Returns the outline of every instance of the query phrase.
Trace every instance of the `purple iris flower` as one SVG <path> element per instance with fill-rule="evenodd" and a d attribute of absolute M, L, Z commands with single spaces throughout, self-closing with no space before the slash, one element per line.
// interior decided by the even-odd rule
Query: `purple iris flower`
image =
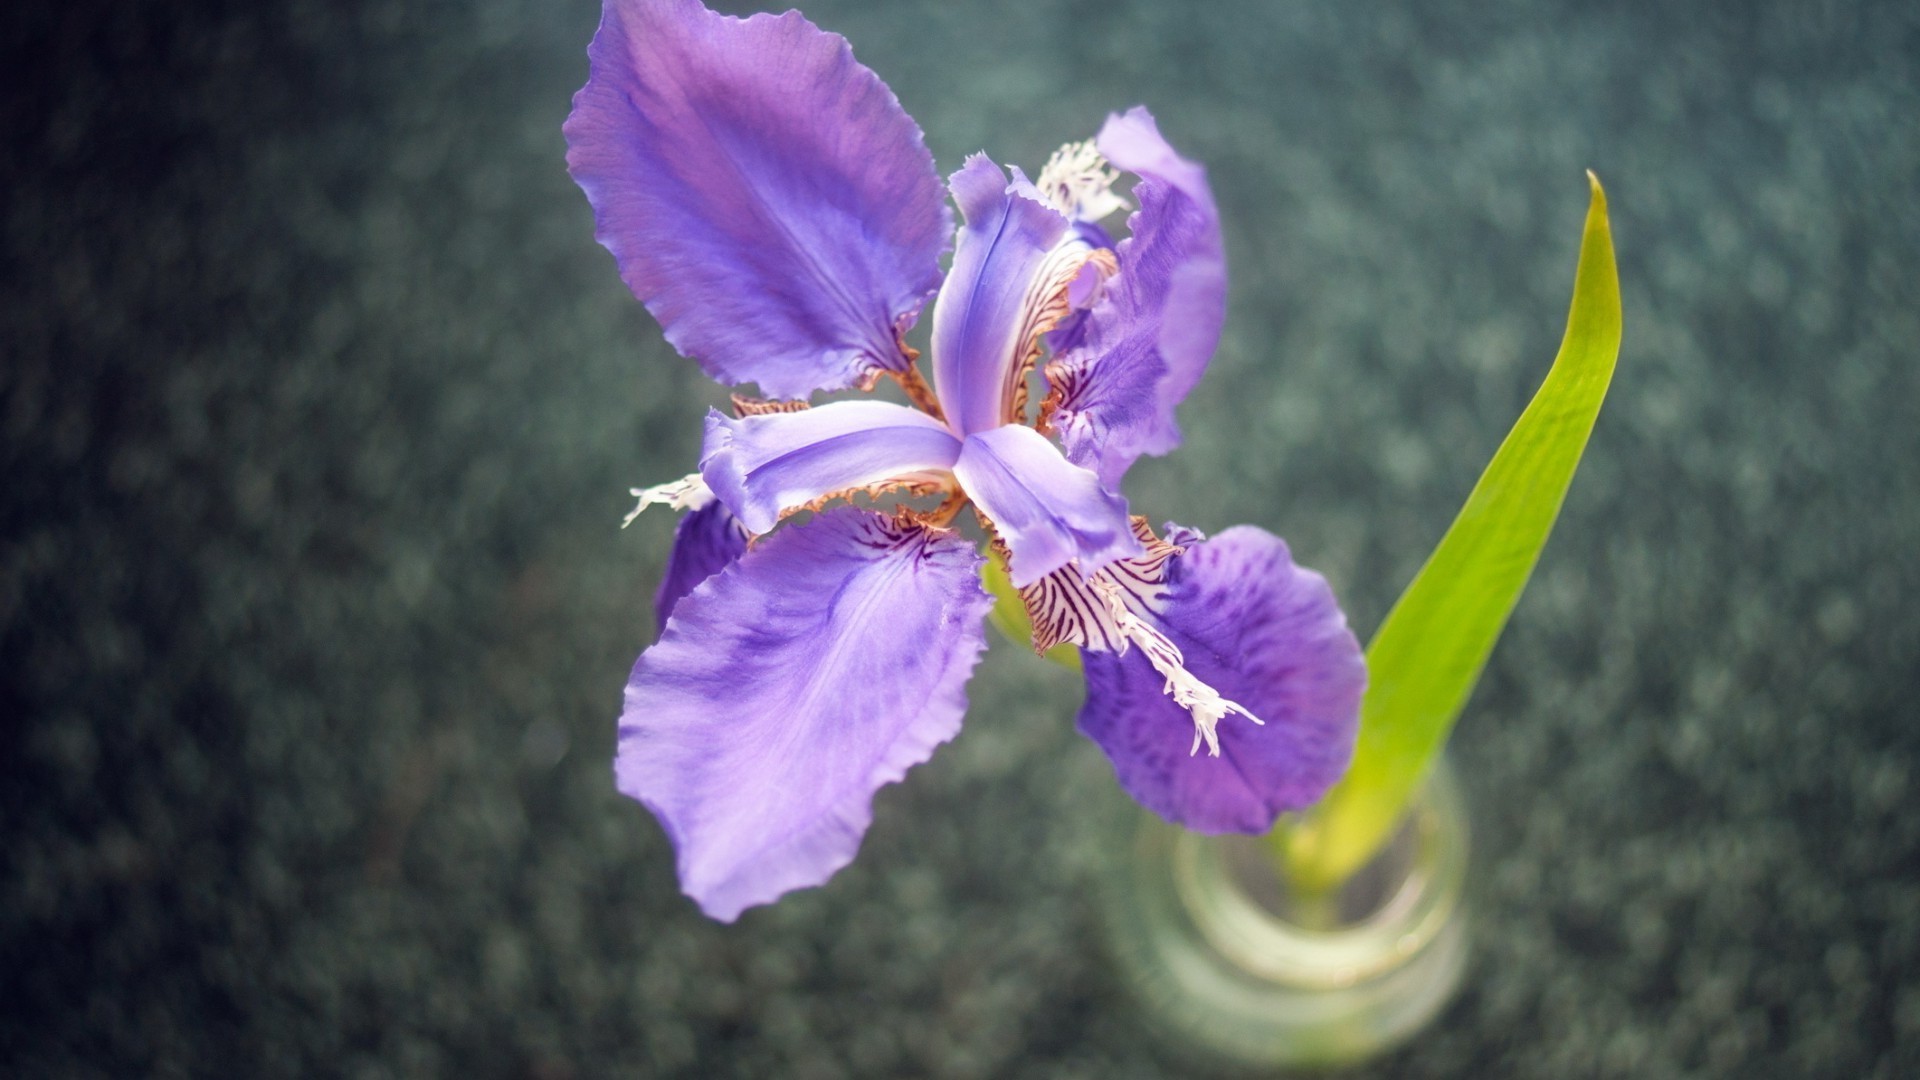
<path fill-rule="evenodd" d="M 586 83 L 565 126 L 570 170 L 594 208 L 598 237 L 675 348 L 728 386 L 755 382 L 767 401 L 736 397 L 735 416 L 710 412 L 697 473 L 635 495 L 686 510 L 658 596 L 661 636 L 635 663 L 618 728 L 617 786 L 656 814 L 676 849 L 681 887 L 717 920 L 827 879 L 851 860 L 870 821 L 873 795 L 958 732 L 992 600 L 980 582 L 985 556 L 953 525 L 967 505 L 1009 567 L 1044 650 L 1063 641 L 1082 647 L 1087 692 L 1077 725 L 1106 751 L 1125 790 L 1165 818 L 1203 832 L 1267 831 L 1280 813 L 1314 802 L 1346 768 L 1365 676 L 1361 654 L 1323 577 L 1294 565 L 1281 539 L 1244 525 L 1210 539 L 1176 525 L 1157 537 L 1118 492 L 1130 464 L 1178 445 L 1174 409 L 1200 377 L 1220 334 L 1227 290 L 1218 214 L 1202 168 L 1175 153 L 1142 107 L 1110 117 L 1094 141 L 1068 145 L 1033 181 L 975 154 L 942 187 L 921 133 L 883 82 L 799 13 L 726 18 L 691 0 L 606 0 Z M 874 386 L 896 380 L 910 404 L 867 399 L 806 405 L 812 393 Z M 1115 244 L 1100 222 L 1127 205 L 1112 189 L 1122 170 L 1137 176 L 1129 238 Z M 931 385 L 903 338 L 931 296 Z M 855 495 L 910 496 L 889 513 L 848 502 Z M 1044 397 L 1027 400 L 1037 367 Z"/>

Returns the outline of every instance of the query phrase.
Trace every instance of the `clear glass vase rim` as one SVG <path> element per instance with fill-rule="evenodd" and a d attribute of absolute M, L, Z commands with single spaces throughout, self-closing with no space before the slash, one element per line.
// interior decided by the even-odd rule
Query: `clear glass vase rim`
<path fill-rule="evenodd" d="M 1293 923 L 1260 904 L 1240 887 L 1225 863 L 1219 838 L 1182 831 L 1172 853 L 1176 891 L 1198 930 L 1221 955 L 1253 976 L 1303 988 L 1336 990 L 1376 977 L 1410 962 L 1446 926 L 1460 903 L 1466 864 L 1466 820 L 1452 772 L 1441 758 L 1409 811 L 1406 827 L 1414 830 L 1415 845 L 1406 874 L 1378 907 L 1355 922 L 1330 928 L 1309 928 Z"/>

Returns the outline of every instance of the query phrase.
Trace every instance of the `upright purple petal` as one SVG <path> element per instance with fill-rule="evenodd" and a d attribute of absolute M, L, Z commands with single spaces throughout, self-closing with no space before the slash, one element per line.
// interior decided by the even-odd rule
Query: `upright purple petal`
<path fill-rule="evenodd" d="M 624 280 L 661 324 L 670 343 L 723 383 L 757 382 L 764 393 L 785 399 L 853 385 L 874 370 L 904 370 L 908 362 L 896 338 L 940 281 L 938 262 L 951 233 L 951 219 L 921 133 L 880 78 L 856 62 L 845 39 L 814 27 L 796 12 L 739 19 L 710 12 L 695 0 L 605 0 L 600 29 L 589 49 L 590 75 L 565 125 L 569 169 L 595 209 L 597 238 L 613 253 Z"/>
<path fill-rule="evenodd" d="M 1090 250 L 1084 242 L 1061 243 L 1076 237 L 1064 215 L 1038 200 L 1030 182 L 1010 185 L 1007 175 L 983 155 L 974 155 L 949 179 L 950 187 L 964 218 L 951 267 L 935 305 L 931 341 L 934 381 L 950 426 L 963 436 L 1021 419 L 1013 415 L 1015 403 L 1024 400 L 1025 374 L 1042 334 L 1068 313 L 1063 294 Z"/>
<path fill-rule="evenodd" d="M 1088 691 L 1077 725 L 1108 754 L 1122 787 L 1144 806 L 1177 824 L 1205 833 L 1268 831 L 1280 813 L 1316 802 L 1343 773 L 1351 757 L 1366 674 L 1362 653 L 1323 577 L 1293 564 L 1284 541 L 1258 528 L 1239 525 L 1208 541 L 1175 536 L 1186 550 L 1168 565 L 1166 595 L 1158 601 L 1156 627 L 1183 652 L 1187 670 L 1264 721 L 1263 726 L 1233 715 L 1219 723 L 1220 756 L 1193 755 L 1194 723 L 1188 712 L 1163 693 L 1165 681 L 1137 647 L 1124 655 L 1086 649 L 1082 655 Z"/>
<path fill-rule="evenodd" d="M 982 625 L 992 600 L 979 584 L 980 555 L 958 534 L 897 524 L 871 511 L 843 507 L 773 536 L 682 599 L 659 642 L 640 656 L 626 691 L 616 766 L 618 787 L 655 813 L 675 846 L 682 889 L 711 917 L 730 922 L 745 908 L 824 881 L 852 859 L 871 820 L 872 796 L 957 733 L 966 707 L 964 686 L 985 644 Z"/>
<path fill-rule="evenodd" d="M 1125 499 L 1104 489 L 1092 472 L 1068 462 L 1045 437 L 1022 425 L 1008 425 L 968 436 L 954 469 L 955 476 L 1010 549 L 1010 577 L 1022 588 L 1077 559 L 1081 573 L 1088 573 L 1119 558 L 1138 556 L 1144 550 L 1131 529 Z"/>
<path fill-rule="evenodd" d="M 678 601 L 706 580 L 738 559 L 746 551 L 748 535 L 733 514 L 722 504 L 716 501 L 684 514 L 678 524 L 666 568 L 656 593 L 655 608 L 658 629 L 663 630 Z"/>
<path fill-rule="evenodd" d="M 719 499 L 754 533 L 770 532 L 783 513 L 844 490 L 895 480 L 924 480 L 943 474 L 954 465 L 962 446 L 940 421 L 913 409 L 879 400 L 840 401 L 801 411 L 728 417 L 714 410 L 709 413 L 701 464 L 703 477 Z"/>
<path fill-rule="evenodd" d="M 1161 136 L 1149 112 L 1138 106 L 1124 115 L 1110 116 L 1098 138 L 1099 151 L 1116 166 L 1141 177 L 1133 192 L 1141 207 L 1130 219 L 1131 236 L 1117 248 L 1118 271 L 1086 319 L 1053 344 L 1059 355 L 1047 367 L 1053 425 L 1074 462 L 1094 468 L 1108 485 L 1116 487 L 1127 468 L 1142 454 L 1164 454 L 1181 440 L 1174 410 L 1200 378 L 1218 342 L 1225 315 L 1226 271 L 1217 209 L 1202 167 L 1177 155 Z"/>

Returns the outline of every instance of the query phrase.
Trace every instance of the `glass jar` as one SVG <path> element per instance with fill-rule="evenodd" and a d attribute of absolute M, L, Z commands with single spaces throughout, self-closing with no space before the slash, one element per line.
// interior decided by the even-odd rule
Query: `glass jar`
<path fill-rule="evenodd" d="M 1454 778 L 1442 758 L 1391 843 L 1335 894 L 1308 899 L 1290 893 L 1265 837 L 1199 835 L 1143 812 L 1130 854 L 1112 867 L 1105 885 L 1108 937 L 1116 960 L 1158 1033 L 1224 1065 L 1271 1067 L 1343 1065 L 1371 1057 L 1403 1041 L 1436 1016 L 1458 987 L 1466 956 L 1463 887 L 1467 857 L 1467 821 Z"/>

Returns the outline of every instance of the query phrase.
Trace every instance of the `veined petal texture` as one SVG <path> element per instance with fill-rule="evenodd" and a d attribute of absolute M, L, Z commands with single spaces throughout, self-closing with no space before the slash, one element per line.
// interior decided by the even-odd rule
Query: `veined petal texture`
<path fill-rule="evenodd" d="M 871 819 L 872 796 L 957 733 L 966 707 L 964 686 L 985 646 L 982 624 L 992 601 L 978 581 L 982 557 L 959 534 L 897 523 L 873 511 L 844 507 L 772 536 L 682 599 L 659 642 L 640 656 L 629 683 L 620 724 L 616 776 L 619 788 L 654 811 L 675 847 L 681 887 L 710 917 L 730 922 L 745 908 L 824 881 L 853 858 Z"/>
<path fill-rule="evenodd" d="M 953 471 L 956 477 L 1008 547 L 1010 576 L 1016 587 L 1025 587 L 1077 559 L 1080 572 L 1087 575 L 1113 561 L 1143 554 L 1142 544 L 1132 531 L 1125 499 L 1103 488 L 1092 472 L 1068 462 L 1054 445 L 1028 426 L 1009 425 L 968 436 Z"/>
<path fill-rule="evenodd" d="M 655 609 L 658 627 L 663 630 L 675 606 L 682 597 L 740 557 L 746 550 L 748 537 L 736 518 L 723 504 L 716 501 L 685 514 L 678 523 L 666 568 L 656 592 Z"/>
<path fill-rule="evenodd" d="M 1141 207 L 1128 219 L 1132 235 L 1117 248 L 1118 271 L 1070 341 L 1053 342 L 1061 352 L 1046 368 L 1054 410 L 1052 420 L 1072 461 L 1095 469 L 1109 486 L 1117 486 L 1126 470 L 1142 454 L 1164 454 L 1180 443 L 1175 409 L 1200 378 L 1218 342 L 1225 315 L 1226 270 L 1217 209 L 1202 167 L 1181 157 L 1165 142 L 1149 112 L 1140 107 L 1109 117 L 1096 142 L 1109 162 L 1140 177 L 1132 193 Z"/>
<path fill-rule="evenodd" d="M 951 218 L 921 133 L 880 78 L 856 62 L 845 39 L 819 30 L 796 12 L 739 19 L 710 12 L 695 0 L 605 0 L 600 29 L 589 49 L 590 75 L 565 125 L 569 169 L 595 209 L 597 239 L 612 252 L 625 282 L 660 322 L 669 341 L 722 383 L 757 382 L 766 395 L 787 399 L 852 385 L 877 369 L 902 370 L 909 364 L 896 338 L 940 281 L 938 262 L 951 233 Z"/>
<path fill-rule="evenodd" d="M 936 477 L 954 466 L 962 445 L 940 421 L 911 408 L 876 400 L 836 402 L 797 412 L 728 417 L 716 411 L 709 412 L 701 464 L 703 477 L 719 499 L 755 534 L 771 531 L 783 513 L 845 490 L 896 480 L 908 482 Z"/>
<path fill-rule="evenodd" d="M 1010 405 L 1023 393 L 1026 362 L 1039 334 L 1066 313 L 1061 294 L 1086 256 L 1084 243 L 1061 251 L 1060 242 L 1071 234 L 1071 225 L 1061 213 L 1037 200 L 1031 184 L 1019 185 L 1032 195 L 1011 189 L 1007 175 L 984 155 L 976 153 L 948 181 L 964 220 L 950 271 L 942 285 L 934 310 L 931 341 L 934 381 L 950 426 L 964 436 L 1022 418 L 1010 415 Z"/>
<path fill-rule="evenodd" d="M 1194 724 L 1188 712 L 1162 692 L 1165 680 L 1137 647 L 1122 655 L 1088 648 L 1081 653 L 1088 691 L 1077 726 L 1108 754 L 1121 786 L 1140 803 L 1174 823 L 1205 833 L 1268 831 L 1279 814 L 1314 803 L 1339 778 L 1351 757 L 1366 674 L 1363 655 L 1324 577 L 1293 564 L 1284 541 L 1261 529 L 1239 525 L 1209 540 L 1179 538 L 1185 552 L 1168 563 L 1166 592 L 1154 601 L 1156 627 L 1183 652 L 1187 669 L 1220 694 L 1244 706 L 1264 722 L 1260 726 L 1235 715 L 1219 723 L 1220 756 L 1193 755 Z"/>

